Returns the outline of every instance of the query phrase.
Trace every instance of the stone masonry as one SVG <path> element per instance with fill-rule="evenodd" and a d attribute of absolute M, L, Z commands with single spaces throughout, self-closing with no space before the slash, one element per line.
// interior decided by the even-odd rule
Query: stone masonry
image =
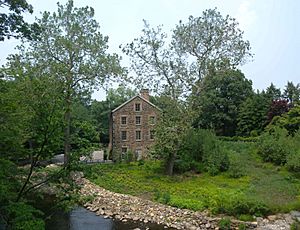
<path fill-rule="evenodd" d="M 133 154 L 133 157 L 138 160 L 143 158 L 147 156 L 148 149 L 154 141 L 154 128 L 160 113 L 160 109 L 153 104 L 149 101 L 149 90 L 142 90 L 140 94 L 130 99 L 115 109 L 111 112 L 110 125 L 110 147 L 113 152 L 113 156 L 125 156 L 130 150 Z"/>

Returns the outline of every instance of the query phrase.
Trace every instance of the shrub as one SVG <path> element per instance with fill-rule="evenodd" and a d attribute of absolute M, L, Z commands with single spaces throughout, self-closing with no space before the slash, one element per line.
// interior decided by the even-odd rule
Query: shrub
<path fill-rule="evenodd" d="M 132 151 L 130 149 L 128 152 L 127 150 L 126 157 L 126 162 L 129 163 L 133 161 L 134 159 L 134 155 Z"/>
<path fill-rule="evenodd" d="M 170 199 L 171 199 L 170 193 L 166 192 L 165 193 L 161 193 L 159 190 L 155 189 L 154 192 L 154 199 L 159 202 L 164 204 L 168 204 L 170 203 Z"/>
<path fill-rule="evenodd" d="M 254 221 L 254 219 L 252 215 L 246 214 L 242 214 L 239 216 L 239 220 L 244 221 Z"/>
<path fill-rule="evenodd" d="M 221 149 L 217 147 L 216 148 L 211 150 L 210 153 L 208 153 L 206 154 L 204 162 L 205 168 L 210 175 L 216 175 L 220 172 L 224 172 L 224 171 L 228 170 L 229 166 L 229 159 L 226 151 L 221 151 Z"/>
<path fill-rule="evenodd" d="M 226 152 L 222 151 L 219 145 L 219 141 L 213 132 L 209 130 L 197 129 L 190 129 L 184 137 L 181 144 L 180 149 L 180 159 L 175 162 L 174 169 L 175 172 L 183 173 L 184 172 L 193 170 L 197 172 L 208 171 L 211 175 L 215 175 L 222 171 L 226 171 L 229 166 L 229 162 L 228 157 Z"/>
<path fill-rule="evenodd" d="M 230 230 L 231 228 L 231 220 L 228 218 L 223 218 L 219 221 L 218 226 L 219 224 L 219 229 L 222 230 Z"/>
<path fill-rule="evenodd" d="M 300 149 L 298 152 L 292 153 L 291 154 L 287 156 L 287 161 L 286 165 L 288 170 L 292 172 L 300 172 Z"/>
<path fill-rule="evenodd" d="M 243 161 L 241 161 L 241 159 L 238 155 L 238 153 L 234 151 L 230 151 L 228 155 L 229 157 L 229 165 L 228 174 L 230 178 L 239 178 L 245 175 L 245 162 Z"/>
<path fill-rule="evenodd" d="M 246 230 L 247 229 L 245 224 L 244 223 L 240 223 L 238 227 L 238 230 Z"/>
<path fill-rule="evenodd" d="M 177 196 L 171 196 L 171 201 L 170 199 L 169 205 L 183 209 L 191 209 L 195 211 L 202 210 L 204 209 L 204 204 L 200 200 L 196 200 L 184 198 Z"/>
<path fill-rule="evenodd" d="M 277 165 L 283 165 L 285 164 L 287 160 L 287 156 L 291 153 L 292 149 L 292 143 L 291 139 L 288 135 L 288 134 L 287 130 L 276 127 L 271 131 L 266 133 L 261 136 L 258 142 L 257 149 L 258 147 L 258 154 L 260 154 L 261 155 L 263 160 L 267 162 L 271 162 Z"/>
<path fill-rule="evenodd" d="M 293 222 L 290 227 L 291 230 L 300 230 L 300 223 L 298 222 Z"/>

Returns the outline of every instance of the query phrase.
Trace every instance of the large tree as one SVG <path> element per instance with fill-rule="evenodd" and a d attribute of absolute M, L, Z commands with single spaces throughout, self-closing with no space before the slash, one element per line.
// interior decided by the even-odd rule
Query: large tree
<path fill-rule="evenodd" d="M 162 31 L 162 25 L 152 29 L 149 24 L 144 20 L 145 25 L 141 37 L 135 39 L 130 43 L 122 47 L 123 52 L 131 57 L 131 68 L 137 75 L 136 83 L 146 86 L 157 92 L 167 94 L 174 98 L 177 98 L 187 92 L 190 92 L 193 86 L 197 86 L 197 82 L 201 81 L 203 77 L 207 75 L 209 69 L 223 68 L 225 66 L 232 68 L 244 63 L 253 56 L 250 52 L 250 45 L 248 41 L 244 40 L 242 31 L 238 28 L 238 24 L 235 19 L 228 16 L 224 17 L 215 9 L 210 9 L 203 12 L 201 17 L 196 17 L 190 16 L 187 23 L 180 22 L 172 32 L 172 38 L 168 38 L 168 34 Z"/>
<path fill-rule="evenodd" d="M 119 57 L 115 54 L 111 55 L 107 53 L 108 45 L 108 37 L 102 35 L 99 31 L 99 24 L 94 18 L 94 10 L 90 7 L 76 8 L 73 4 L 73 0 L 69 0 L 65 6 L 58 4 L 58 11 L 54 13 L 44 12 L 41 19 L 37 19 L 37 23 L 41 26 L 42 30 L 39 41 L 30 41 L 26 49 L 21 49 L 21 53 L 19 57 L 25 72 L 29 69 L 34 67 L 36 71 L 36 76 L 47 74 L 57 78 L 61 83 L 63 87 L 62 91 L 64 99 L 64 119 L 65 123 L 64 136 L 64 140 L 65 164 L 68 164 L 70 156 L 70 126 L 73 101 L 77 94 L 86 90 L 91 90 L 95 87 L 102 86 L 104 82 L 122 73 L 123 71 L 119 64 Z"/>
<path fill-rule="evenodd" d="M 169 139 L 169 143 L 175 144 L 167 154 L 161 154 L 168 161 L 167 165 L 168 173 L 171 174 L 175 159 L 178 154 L 176 145 L 178 137 L 182 137 L 188 125 L 185 121 L 184 124 L 174 126 L 172 120 L 176 121 L 178 117 L 184 115 L 187 121 L 191 121 L 193 114 L 192 110 L 186 111 L 187 106 L 179 107 L 183 103 L 179 101 L 192 92 L 192 88 L 197 96 L 199 92 L 199 83 L 207 74 L 208 69 L 218 69 L 226 67 L 234 67 L 245 62 L 251 55 L 249 42 L 243 39 L 243 32 L 238 29 L 238 23 L 232 18 L 228 16 L 224 18 L 216 9 L 204 11 L 200 17 L 190 17 L 187 23 L 180 22 L 172 32 L 171 38 L 168 38 L 167 33 L 163 32 L 162 25 L 152 29 L 146 21 L 141 37 L 135 39 L 130 43 L 122 47 L 123 52 L 131 58 L 131 69 L 137 76 L 134 82 L 138 85 L 149 88 L 156 93 L 165 97 L 169 97 L 168 103 L 171 103 L 174 110 L 182 112 L 165 112 L 164 118 L 171 120 L 160 123 L 167 134 L 173 131 L 174 135 L 169 137 L 175 140 Z"/>
<path fill-rule="evenodd" d="M 225 65 L 230 68 L 234 68 L 241 64 L 244 64 L 252 55 L 250 51 L 250 43 L 243 38 L 243 32 L 238 27 L 238 22 L 233 18 L 228 15 L 224 17 L 215 9 L 209 9 L 204 11 L 200 17 L 189 16 L 187 23 L 180 21 L 173 32 L 172 46 L 181 60 L 184 59 L 189 63 L 189 69 L 190 75 L 194 75 L 192 80 L 198 82 L 209 73 L 208 72 L 211 68 L 216 69 L 221 68 Z"/>
<path fill-rule="evenodd" d="M 237 128 L 237 135 L 242 136 L 256 136 L 260 134 L 268 123 L 268 116 L 267 116 L 270 106 L 270 99 L 263 90 L 262 92 L 258 92 L 249 97 L 244 101 L 242 103 L 239 110 L 237 120 L 238 121 Z"/>
<path fill-rule="evenodd" d="M 194 107 L 198 114 L 195 124 L 197 127 L 214 129 L 218 135 L 234 136 L 237 128 L 237 119 L 241 104 L 249 97 L 253 94 L 251 81 L 245 78 L 244 74 L 238 70 L 225 69 L 211 72 L 200 84 L 201 92 L 200 96 L 194 99 Z"/>

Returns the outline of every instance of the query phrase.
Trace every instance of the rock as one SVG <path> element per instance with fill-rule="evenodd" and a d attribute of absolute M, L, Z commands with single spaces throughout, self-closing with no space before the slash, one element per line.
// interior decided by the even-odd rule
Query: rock
<path fill-rule="evenodd" d="M 298 211 L 291 211 L 290 213 L 293 218 L 298 217 L 300 217 L 300 212 Z"/>
<path fill-rule="evenodd" d="M 122 194 L 114 193 L 99 187 L 93 184 L 86 179 L 82 178 L 83 183 L 81 189 L 81 194 L 84 196 L 94 196 L 95 199 L 84 205 L 87 209 L 94 211 L 98 215 L 105 215 L 104 218 L 108 218 L 113 217 L 127 223 L 128 220 L 139 221 L 146 223 L 152 222 L 163 225 L 165 229 L 169 227 L 176 229 L 200 230 L 201 229 L 218 229 L 218 223 L 221 219 L 221 217 L 211 217 L 208 212 L 193 211 L 185 209 L 181 209 L 164 205 L 141 199 L 137 197 Z M 291 214 L 271 215 L 264 219 L 262 218 L 257 218 L 255 222 L 246 222 L 247 229 L 270 230 L 276 230 L 278 229 L 287 230 L 292 222 L 292 217 L 295 219 L 300 218 L 300 212 L 294 210 Z M 232 220 L 232 229 L 238 229 L 239 224 L 243 222 L 236 220 Z M 79 177 L 83 175 L 75 175 L 75 177 Z M 139 228 L 134 229 L 139 230 Z"/>
<path fill-rule="evenodd" d="M 271 215 L 267 217 L 269 221 L 275 221 L 277 218 L 277 216 L 275 215 Z"/>

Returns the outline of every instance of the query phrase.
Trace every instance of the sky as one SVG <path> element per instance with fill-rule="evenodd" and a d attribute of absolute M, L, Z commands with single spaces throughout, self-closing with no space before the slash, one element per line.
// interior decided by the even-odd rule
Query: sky
<path fill-rule="evenodd" d="M 75 7 L 89 6 L 93 7 L 95 11 L 95 18 L 100 24 L 100 30 L 102 34 L 109 36 L 109 53 L 117 53 L 123 56 L 122 66 L 129 66 L 129 59 L 119 50 L 119 45 L 129 43 L 135 38 L 140 36 L 143 28 L 143 19 L 147 20 L 151 26 L 163 25 L 164 31 L 170 32 L 181 19 L 185 23 L 190 15 L 195 17 L 200 16 L 204 10 L 215 7 L 220 11 L 223 16 L 229 15 L 237 19 L 239 23 L 239 28 L 244 31 L 244 39 L 250 42 L 254 56 L 253 60 L 240 67 L 245 76 L 253 82 L 253 88 L 261 90 L 269 86 L 271 82 L 283 89 L 288 80 L 296 83 L 300 83 L 300 61 L 299 57 L 300 51 L 300 1 L 296 0 L 183 0 L 108 0 L 74 0 Z M 33 21 L 35 17 L 41 17 L 39 12 L 48 11 L 53 12 L 57 10 L 57 0 L 26 0 L 33 6 L 34 10 L 33 15 L 26 15 L 26 20 Z M 20 42 L 13 39 L 0 42 L 0 65 L 4 64 L 6 59 L 7 55 L 15 52 L 14 47 Z M 93 94 L 93 98 L 100 100 L 104 99 L 105 95 L 104 91 L 100 91 Z M 67 0 L 60 0 L 60 4 L 65 4 Z"/>

